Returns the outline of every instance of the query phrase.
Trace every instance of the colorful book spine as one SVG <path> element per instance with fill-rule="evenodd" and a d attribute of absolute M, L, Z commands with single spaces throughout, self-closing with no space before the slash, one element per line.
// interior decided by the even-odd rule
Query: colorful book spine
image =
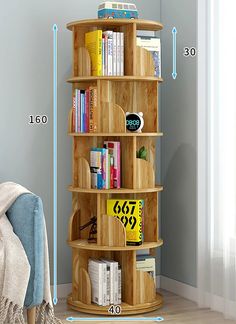
<path fill-rule="evenodd" d="M 110 154 L 110 189 L 113 189 L 114 187 L 114 158 L 112 154 Z"/>
<path fill-rule="evenodd" d="M 78 92 L 76 88 L 75 93 L 75 132 L 78 132 L 78 109 L 79 111 L 78 102 Z"/>
<path fill-rule="evenodd" d="M 81 124 L 80 126 L 81 130 L 80 128 L 81 133 L 84 133 L 84 117 L 85 111 L 84 107 L 85 101 L 85 92 L 86 91 L 82 90 L 80 92 L 80 120 Z"/>
<path fill-rule="evenodd" d="M 89 131 L 92 132 L 96 132 L 97 130 L 97 88 L 95 87 L 90 87 L 90 104 L 89 121 Z"/>
<path fill-rule="evenodd" d="M 89 132 L 89 117 L 90 101 L 90 93 L 89 89 L 86 89 L 85 94 L 85 131 L 86 133 Z"/>
<path fill-rule="evenodd" d="M 101 152 L 97 151 L 96 149 L 92 149 L 90 152 L 90 163 L 91 181 L 91 185 L 93 189 L 101 189 L 103 188 L 102 169 L 102 161 Z"/>
<path fill-rule="evenodd" d="M 118 190 L 121 186 L 121 177 L 120 158 L 120 142 L 105 141 L 104 143 L 106 147 L 107 148 L 109 149 L 109 153 L 113 156 L 114 160 L 113 179 L 113 188 L 118 188 Z"/>
<path fill-rule="evenodd" d="M 92 71 L 92 75 L 95 76 L 102 76 L 102 30 L 94 30 L 96 31 L 92 31 L 85 34 L 85 45 L 90 55 L 91 59 Z"/>
<path fill-rule="evenodd" d="M 75 127 L 76 111 L 76 97 L 74 94 L 73 98 L 72 113 L 72 132 L 76 132 Z"/>

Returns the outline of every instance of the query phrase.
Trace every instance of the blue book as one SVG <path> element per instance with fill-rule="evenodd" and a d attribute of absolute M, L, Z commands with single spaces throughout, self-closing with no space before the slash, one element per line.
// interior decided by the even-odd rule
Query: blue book
<path fill-rule="evenodd" d="M 93 148 L 92 150 L 94 151 L 101 152 L 101 168 L 102 172 L 101 177 L 102 175 L 102 188 L 98 188 L 101 189 L 106 189 L 106 175 L 107 177 L 106 172 L 106 153 L 107 149 L 105 148 Z"/>

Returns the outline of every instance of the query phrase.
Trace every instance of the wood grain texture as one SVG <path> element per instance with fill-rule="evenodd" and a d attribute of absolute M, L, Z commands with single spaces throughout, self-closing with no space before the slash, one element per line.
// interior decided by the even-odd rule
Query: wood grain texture
<path fill-rule="evenodd" d="M 91 74 L 91 62 L 90 55 L 88 51 L 85 47 L 79 47 L 78 50 L 78 76 L 90 76 Z"/>
<path fill-rule="evenodd" d="M 135 250 L 131 251 L 115 252 L 114 257 L 116 261 L 118 261 L 121 267 L 122 285 L 122 301 L 131 305 L 135 305 L 136 303 L 136 251 Z"/>
<path fill-rule="evenodd" d="M 71 186 L 69 186 L 68 189 L 70 192 L 87 193 L 93 194 L 97 193 L 102 194 L 109 194 L 107 193 L 114 194 L 123 194 L 142 193 L 155 192 L 159 192 L 163 191 L 163 186 L 156 186 L 152 188 L 144 188 L 128 189 L 124 188 L 118 189 L 82 189 L 77 187 Z"/>
<path fill-rule="evenodd" d="M 136 270 L 136 303 L 139 304 L 151 303 L 155 301 L 156 297 L 156 289 L 155 285 L 154 280 L 148 272 Z"/>
<path fill-rule="evenodd" d="M 36 322 L 36 306 L 33 307 L 28 309 L 27 310 L 27 323 L 30 324 L 35 324 Z"/>
<path fill-rule="evenodd" d="M 100 137 L 105 136 L 105 137 L 109 136 L 124 137 L 162 137 L 163 135 L 163 133 L 162 132 L 150 133 L 133 133 L 129 132 L 125 133 L 113 133 L 111 134 L 106 132 L 100 133 L 77 133 L 69 132 L 68 134 L 69 136 L 78 137 Z"/>
<path fill-rule="evenodd" d="M 159 82 L 163 82 L 163 79 L 152 76 L 145 76 L 147 77 L 141 76 L 126 75 L 124 76 L 88 76 L 80 77 L 82 76 L 77 77 L 74 77 L 67 79 L 67 82 L 72 83 L 78 83 L 78 84 L 82 82 L 93 82 L 99 80 L 104 81 L 108 80 L 109 81 L 115 81 L 124 82 L 129 81 L 127 82 L 140 81 L 146 81 L 151 82 L 149 81 Z"/>
<path fill-rule="evenodd" d="M 90 306 L 92 298 L 91 297 L 91 283 L 90 278 L 88 273 L 84 268 L 80 268 L 79 275 L 79 296 L 78 294 L 79 301 Z"/>
<path fill-rule="evenodd" d="M 72 107 L 69 111 L 68 118 L 68 133 L 72 133 L 74 132 L 73 125 L 73 120 L 72 122 L 73 114 L 73 110 Z"/>
<path fill-rule="evenodd" d="M 163 245 L 163 240 L 160 239 L 156 242 L 145 242 L 141 245 L 137 246 L 133 246 L 119 247 L 121 246 L 116 247 L 112 247 L 99 245 L 95 243 L 90 243 L 85 239 L 82 239 L 78 240 L 69 242 L 68 240 L 68 245 L 79 250 L 99 251 L 133 251 L 149 249 L 159 247 Z"/>
<path fill-rule="evenodd" d="M 112 216 L 105 215 L 101 215 L 101 244 L 102 246 L 117 247 L 125 247 L 126 245 L 126 231 L 124 226 L 121 221 L 117 218 Z"/>
<path fill-rule="evenodd" d="M 91 187 L 91 175 L 89 162 L 86 159 L 82 157 L 81 156 L 78 160 L 78 187 L 81 188 L 86 189 L 90 189 Z"/>
<path fill-rule="evenodd" d="M 151 163 L 145 160 L 137 158 L 136 161 L 136 168 L 137 166 L 136 173 L 136 188 L 150 188 L 154 187 L 155 181 L 155 175 L 153 167 Z"/>
<path fill-rule="evenodd" d="M 116 133 L 125 133 L 126 131 L 126 118 L 124 110 L 120 106 L 115 103 L 111 102 L 101 102 L 100 110 L 101 109 L 99 124 L 99 131 L 102 132 L 106 132 L 110 133 L 111 136 L 113 132 Z"/>
<path fill-rule="evenodd" d="M 80 210 L 76 210 L 78 211 L 74 211 L 70 217 L 68 227 L 68 241 L 72 241 L 76 240 L 80 238 L 80 232 L 79 228 L 80 226 Z"/>
<path fill-rule="evenodd" d="M 154 76 L 155 74 L 155 67 L 153 59 L 151 52 L 139 46 L 136 46 L 136 75 L 143 76 Z"/>
<path fill-rule="evenodd" d="M 87 20 L 83 20 L 71 22 L 67 24 L 67 28 L 71 31 L 73 27 L 102 27 L 108 27 L 112 29 L 118 26 L 122 27 L 123 26 L 136 25 L 137 29 L 140 30 L 150 30 L 157 31 L 162 29 L 163 25 L 159 22 L 141 19 L 89 19 L 85 19 Z"/>

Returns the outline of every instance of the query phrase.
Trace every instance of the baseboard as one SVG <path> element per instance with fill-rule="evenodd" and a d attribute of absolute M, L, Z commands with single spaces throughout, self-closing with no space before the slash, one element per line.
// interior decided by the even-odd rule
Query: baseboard
<path fill-rule="evenodd" d="M 70 283 L 66 284 L 61 284 L 57 286 L 57 294 L 58 298 L 65 298 L 71 293 L 72 289 L 72 284 Z M 53 286 L 51 286 L 51 293 L 53 297 Z"/>
<path fill-rule="evenodd" d="M 186 284 L 169 278 L 164 276 L 160 276 L 160 286 L 161 288 L 171 292 L 182 297 L 190 300 L 196 302 L 197 300 L 197 288 Z"/>

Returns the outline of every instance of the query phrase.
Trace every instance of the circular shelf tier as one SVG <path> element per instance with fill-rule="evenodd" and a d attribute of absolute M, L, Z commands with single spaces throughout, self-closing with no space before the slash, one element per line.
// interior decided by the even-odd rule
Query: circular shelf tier
<path fill-rule="evenodd" d="M 72 83 L 87 82 L 91 82 L 99 80 L 121 81 L 123 82 L 126 81 L 148 81 L 163 82 L 163 79 L 152 76 L 80 76 L 78 77 L 72 77 L 67 80 L 67 82 Z"/>
<path fill-rule="evenodd" d="M 159 294 L 157 294 L 156 297 L 155 301 L 147 303 L 134 305 L 130 305 L 126 303 L 123 303 L 120 305 L 122 310 L 121 316 L 124 315 L 132 315 L 146 313 L 157 310 L 157 309 L 161 307 L 163 303 L 163 297 Z M 71 296 L 70 294 L 67 300 L 71 308 L 77 311 L 89 314 L 104 315 L 111 316 L 111 315 L 108 311 L 108 310 L 110 306 L 99 306 L 95 304 L 85 304 L 81 302 L 77 301 L 73 301 Z"/>
<path fill-rule="evenodd" d="M 137 30 L 143 30 L 158 31 L 163 29 L 163 25 L 161 23 L 154 21 L 147 20 L 141 19 L 89 19 L 87 20 L 83 20 L 71 22 L 67 24 L 67 28 L 72 31 L 73 27 L 105 27 L 109 26 L 109 28 L 116 27 L 121 27 L 127 25 L 136 25 Z"/>
<path fill-rule="evenodd" d="M 134 251 L 139 250 L 150 249 L 162 246 L 163 244 L 163 240 L 159 238 L 158 242 L 145 242 L 141 245 L 137 246 L 120 246 L 116 247 L 112 246 L 104 246 L 98 245 L 95 243 L 88 243 L 88 241 L 83 239 L 78 239 L 80 240 L 68 241 L 68 245 L 71 247 L 83 250 L 87 250 L 110 251 Z"/>
<path fill-rule="evenodd" d="M 103 137 L 107 136 L 112 137 L 162 137 L 163 135 L 163 133 L 162 132 L 146 133 L 130 133 L 126 132 L 128 133 L 68 133 L 69 136 L 82 137 Z"/>
<path fill-rule="evenodd" d="M 121 194 L 138 193 L 142 193 L 159 192 L 163 191 L 163 186 L 157 186 L 153 188 L 132 189 L 123 188 L 119 189 L 86 189 L 69 186 L 68 189 L 70 192 L 85 193 L 93 193 L 112 194 Z"/>

